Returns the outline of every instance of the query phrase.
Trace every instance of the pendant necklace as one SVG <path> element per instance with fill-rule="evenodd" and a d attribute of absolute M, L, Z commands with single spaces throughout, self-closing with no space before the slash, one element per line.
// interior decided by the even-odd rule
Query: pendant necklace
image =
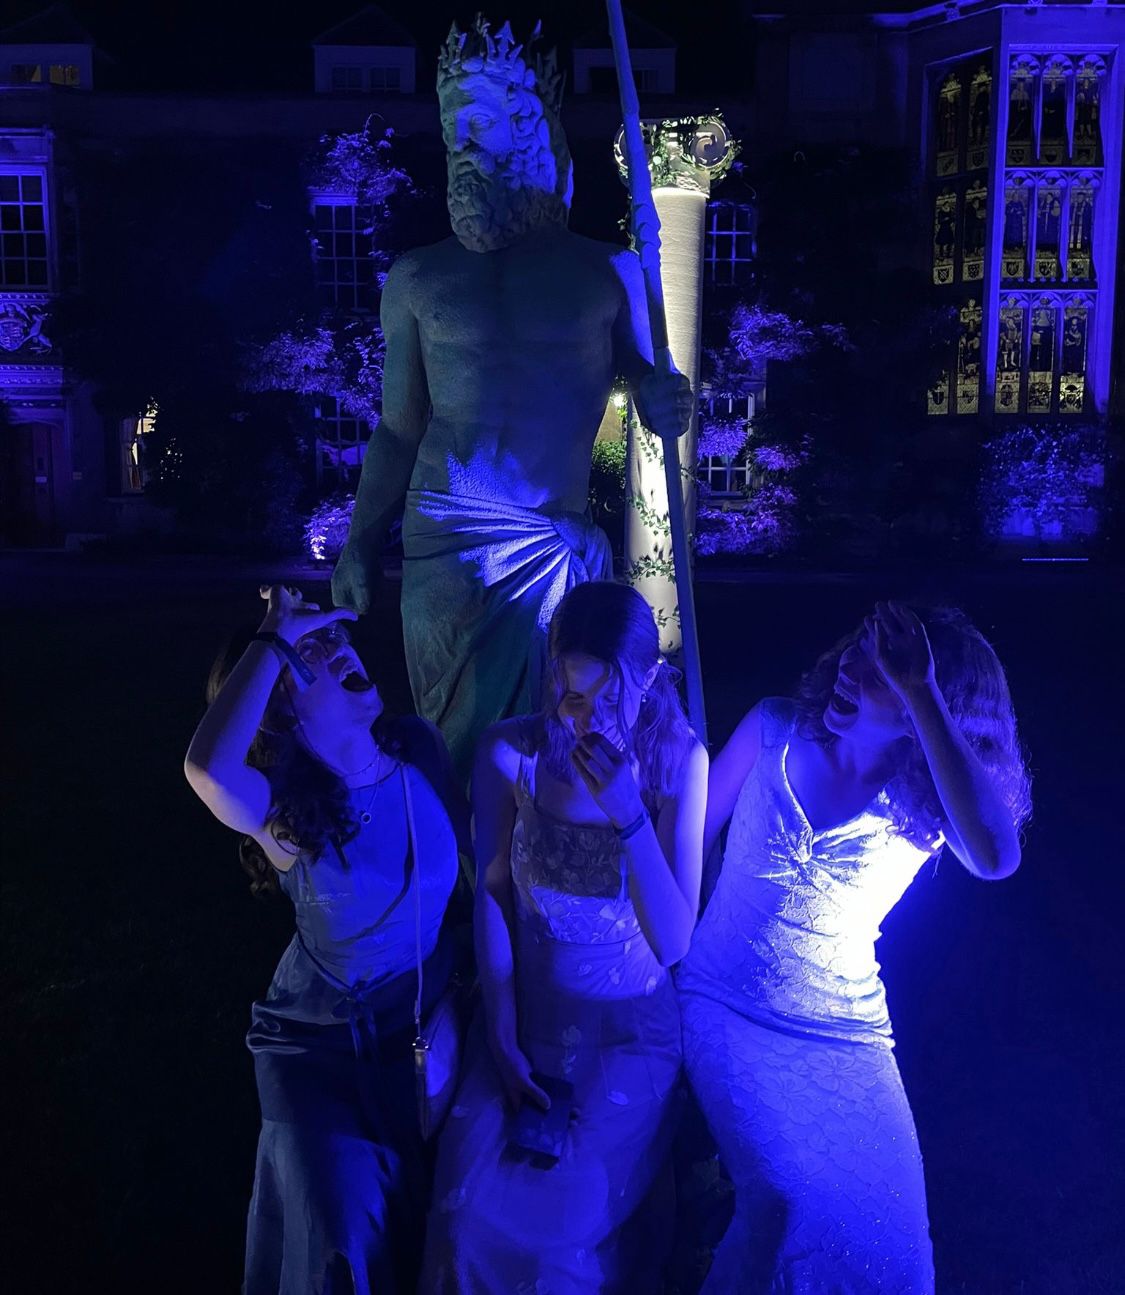
<path fill-rule="evenodd" d="M 391 770 L 387 773 L 374 784 L 366 807 L 359 814 L 359 822 L 365 826 L 371 823 L 373 817 L 372 812 L 375 801 L 382 786 L 393 774 L 398 769 L 398 762 L 395 761 Z"/>

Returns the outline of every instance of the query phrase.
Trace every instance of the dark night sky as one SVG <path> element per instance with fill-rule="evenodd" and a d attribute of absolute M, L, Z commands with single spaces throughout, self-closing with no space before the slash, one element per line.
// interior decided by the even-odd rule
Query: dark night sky
<path fill-rule="evenodd" d="M 69 8 L 112 62 L 99 68 L 98 83 L 120 89 L 143 89 L 302 92 L 311 88 L 311 38 L 362 8 L 362 0 L 320 0 L 286 4 L 272 0 L 71 0 Z M 419 46 L 420 89 L 426 87 L 439 45 L 454 16 L 464 25 L 480 7 L 496 21 L 509 17 L 519 37 L 540 17 L 548 39 L 562 44 L 598 25 L 605 11 L 600 0 L 502 0 L 463 5 L 422 0 L 386 0 L 380 7 L 414 34 Z M 737 17 L 747 6 L 738 0 L 708 0 L 687 7 L 682 0 L 640 0 L 633 9 L 678 40 L 682 88 L 691 93 L 725 81 L 738 70 L 740 42 L 731 43 L 728 32 L 743 25 Z M 794 8 L 823 12 L 860 12 L 869 7 L 854 0 L 761 0 L 756 7 L 765 13 Z M 4 26 L 43 11 L 45 0 L 5 0 Z M 875 0 L 882 10 L 916 8 L 923 0 Z"/>

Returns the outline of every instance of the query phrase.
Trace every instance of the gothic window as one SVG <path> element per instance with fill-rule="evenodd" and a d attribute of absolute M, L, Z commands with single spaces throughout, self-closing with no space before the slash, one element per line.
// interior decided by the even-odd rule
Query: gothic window
<path fill-rule="evenodd" d="M 957 350 L 956 389 L 956 413 L 961 414 L 976 414 L 979 401 L 982 308 L 975 300 L 969 299 L 960 310 L 959 315 L 961 327 Z"/>
<path fill-rule="evenodd" d="M 1060 372 L 1059 414 L 1082 413 L 1085 401 L 1085 381 L 1089 311 L 1087 302 L 1083 299 L 1074 299 L 1064 306 Z"/>
<path fill-rule="evenodd" d="M 1060 165 L 1066 162 L 1068 151 L 1068 89 L 1073 69 L 1069 59 L 1058 55 L 1047 63 L 1042 76 L 1041 97 L 1041 121 L 1039 155 L 1041 161 L 1049 165 Z"/>
<path fill-rule="evenodd" d="M 1033 123 L 1039 63 L 1028 55 L 1019 55 L 1012 61 L 1009 78 L 1009 110 L 1007 140 L 1007 165 L 1024 165 L 1031 161 L 1033 153 Z"/>
<path fill-rule="evenodd" d="M 1043 298 L 1031 307 L 1028 363 L 1027 412 L 1032 413 L 1047 413 L 1051 412 L 1055 367 L 1056 305 L 1052 298 Z"/>
<path fill-rule="evenodd" d="M 705 254 L 708 281 L 716 285 L 742 285 L 752 281 L 754 274 L 756 243 L 756 210 L 752 205 L 729 202 L 711 202 L 707 210 L 707 232 Z"/>
<path fill-rule="evenodd" d="M 1067 281 L 1093 282 L 1095 277 L 1092 255 L 1092 244 L 1095 190 L 1094 183 L 1088 178 L 1081 178 L 1074 183 L 1070 191 L 1069 200 L 1067 250 Z"/>
<path fill-rule="evenodd" d="M 965 194 L 962 252 L 962 280 L 967 281 L 982 280 L 983 274 L 987 205 L 987 186 L 978 179 L 969 187 Z"/>
<path fill-rule="evenodd" d="M 1074 162 L 1079 165 L 1102 165 L 1102 156 L 1100 129 L 1100 95 L 1106 72 L 1105 62 L 1096 56 L 1088 56 L 1080 61 L 1076 77 L 1074 123 Z"/>
<path fill-rule="evenodd" d="M 47 289 L 49 284 L 45 185 L 43 174 L 0 172 L 0 289 Z"/>
<path fill-rule="evenodd" d="M 1015 297 L 1009 297 L 1002 303 L 999 313 L 999 329 L 997 353 L 994 407 L 997 413 L 1018 413 L 1020 406 L 1021 373 L 1023 365 L 1024 307 Z"/>
<path fill-rule="evenodd" d="M 933 237 L 933 280 L 936 285 L 945 285 L 953 282 L 957 216 L 957 195 L 953 189 L 946 187 L 939 192 L 935 201 Z"/>
<path fill-rule="evenodd" d="M 321 397 L 314 412 L 317 420 L 316 463 L 318 483 L 342 486 L 353 485 L 358 481 L 363 455 L 371 429 L 365 420 L 350 415 L 341 409 L 338 401 L 331 397 Z"/>
<path fill-rule="evenodd" d="M 959 171 L 959 136 L 961 93 L 961 77 L 955 70 L 950 72 L 941 83 L 938 94 L 936 117 L 935 168 L 937 176 L 951 175 Z"/>
<path fill-rule="evenodd" d="M 1049 176 L 1039 183 L 1036 196 L 1035 253 L 1035 276 L 1037 280 L 1052 282 L 1060 279 L 1060 260 L 1063 214 L 1064 186 L 1059 176 Z"/>
<path fill-rule="evenodd" d="M 1002 251 L 1002 279 L 1022 281 L 1028 277 L 1028 236 L 1032 186 L 1025 177 L 1010 177 L 1006 183 Z"/>
<path fill-rule="evenodd" d="M 969 170 L 988 169 L 988 144 L 990 136 L 992 77 L 989 65 L 982 65 L 974 71 L 969 86 L 968 138 L 967 165 Z"/>
<path fill-rule="evenodd" d="M 373 247 L 369 214 L 363 209 L 350 202 L 322 201 L 314 204 L 316 281 L 322 297 L 329 303 L 346 310 L 371 311 L 374 307 L 375 266 L 372 257 Z"/>

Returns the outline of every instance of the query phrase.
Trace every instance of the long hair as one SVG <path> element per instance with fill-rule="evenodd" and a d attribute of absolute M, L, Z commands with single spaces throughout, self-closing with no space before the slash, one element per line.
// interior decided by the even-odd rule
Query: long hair
<path fill-rule="evenodd" d="M 561 658 L 568 654 L 584 654 L 607 664 L 619 684 L 618 729 L 627 742 L 627 753 L 638 762 L 641 792 L 650 800 L 664 800 L 678 792 L 694 737 L 675 684 L 680 673 L 660 658 L 658 630 L 650 607 L 634 588 L 611 581 L 598 581 L 579 584 L 564 596 L 552 617 L 548 638 L 548 668 L 545 674 L 542 710 L 544 758 L 551 773 L 563 782 L 571 782 L 574 776 L 570 757 L 575 741 L 558 717 L 558 707 L 567 689 Z M 627 733 L 623 712 L 623 671 L 638 682 L 655 666 L 659 668 L 643 696 L 635 726 Z"/>
<path fill-rule="evenodd" d="M 932 649 L 937 684 L 956 727 L 981 762 L 1010 813 L 1017 833 L 1031 815 L 1030 779 L 1020 745 L 1014 711 L 1006 676 L 994 649 L 960 609 L 912 604 L 910 609 L 921 619 Z M 900 832 L 921 845 L 931 845 L 937 838 L 944 815 L 921 746 L 911 737 L 908 755 L 886 787 L 891 817 Z M 824 723 L 823 715 L 833 692 L 841 655 L 858 641 L 863 631 L 858 629 L 841 638 L 801 679 L 795 693 L 800 735 L 825 747 L 835 739 Z"/>
<path fill-rule="evenodd" d="M 282 849 L 316 859 L 331 842 L 341 846 L 356 837 L 360 825 L 351 808 L 348 789 L 343 779 L 310 751 L 299 735 L 299 725 L 289 691 L 292 686 L 287 667 L 280 675 L 247 756 L 247 764 L 261 771 L 269 781 L 271 803 L 266 827 Z M 278 874 L 256 839 L 245 835 L 240 842 L 240 861 L 255 895 L 279 891 Z M 246 626 L 233 634 L 214 660 L 206 686 L 206 701 L 210 706 L 251 641 L 255 629 Z M 371 731 L 380 749 L 390 755 L 401 756 L 402 744 L 385 712 L 375 721 Z"/>

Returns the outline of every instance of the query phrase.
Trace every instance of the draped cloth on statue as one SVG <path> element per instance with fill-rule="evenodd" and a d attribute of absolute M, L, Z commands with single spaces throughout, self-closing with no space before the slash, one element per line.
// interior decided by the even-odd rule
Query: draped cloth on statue
<path fill-rule="evenodd" d="M 585 581 L 612 578 L 612 554 L 606 535 L 582 514 L 563 511 L 546 512 L 497 500 L 426 490 L 409 491 L 402 533 L 404 551 L 402 609 L 406 658 L 417 713 L 440 726 L 459 774 L 468 775 L 476 742 L 485 728 L 510 714 L 538 710 L 548 624 L 558 603 L 570 588 Z"/>

